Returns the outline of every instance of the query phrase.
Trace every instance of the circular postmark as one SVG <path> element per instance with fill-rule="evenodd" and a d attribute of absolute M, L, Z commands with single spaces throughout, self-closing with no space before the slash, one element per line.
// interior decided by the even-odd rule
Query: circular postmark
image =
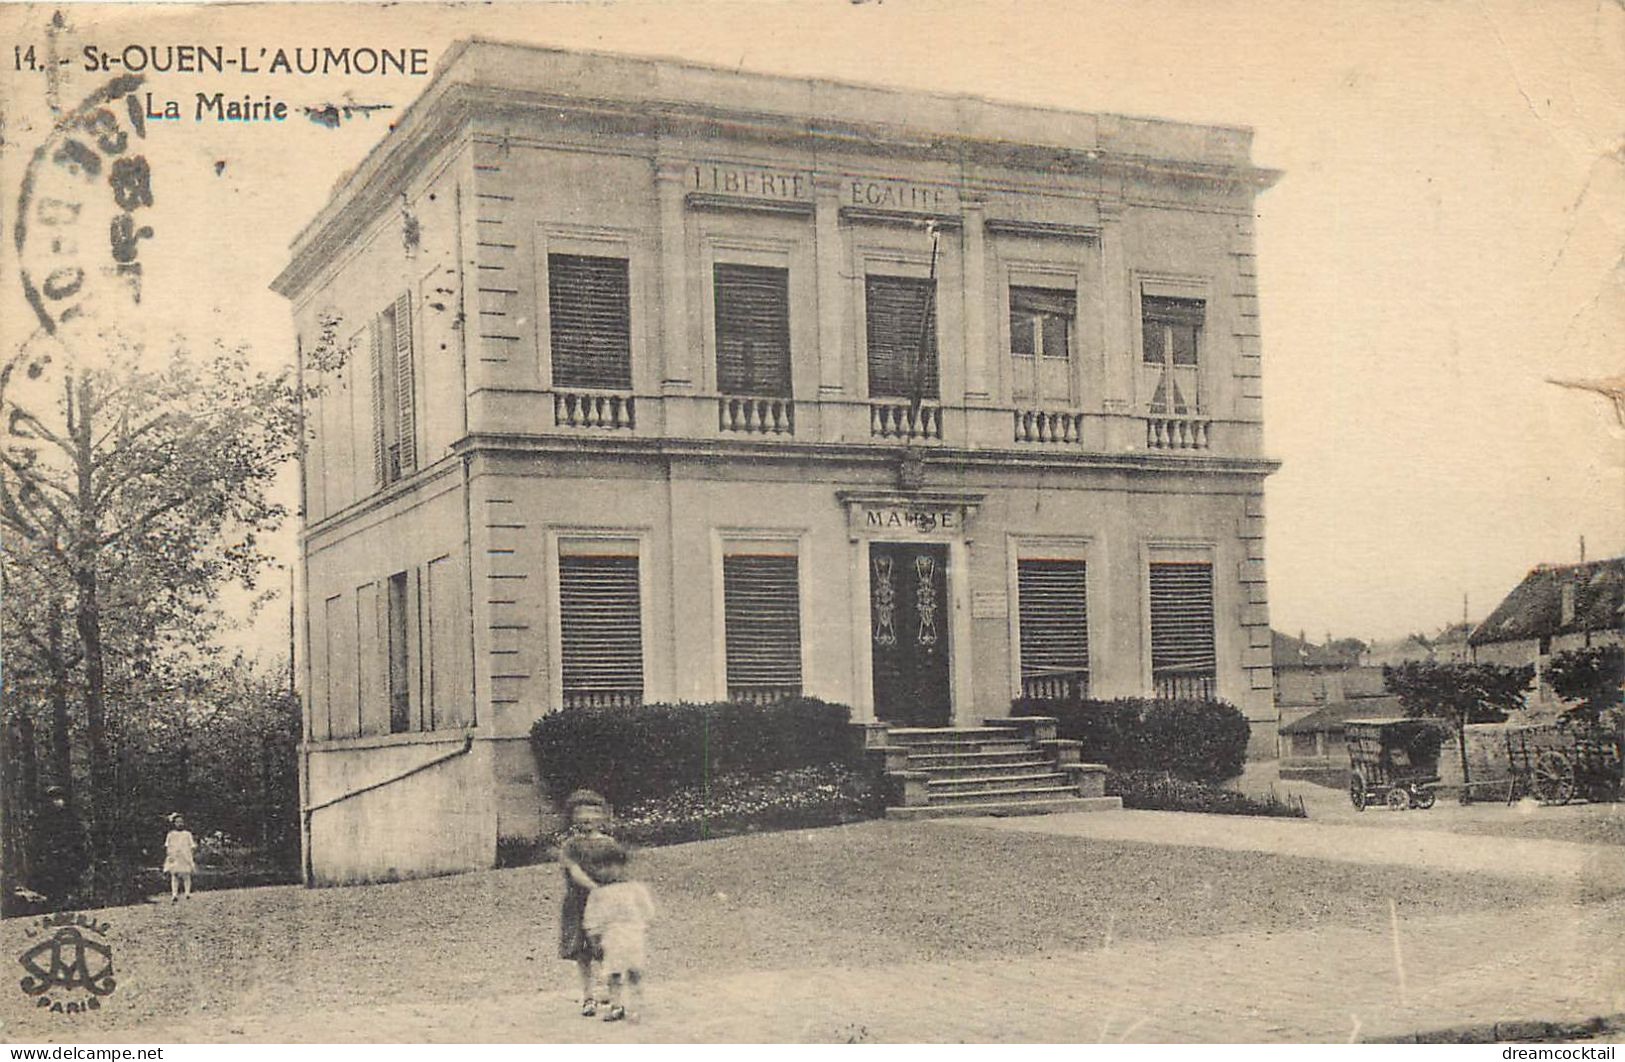
<path fill-rule="evenodd" d="M 145 107 L 135 93 L 144 80 L 140 75 L 122 75 L 109 81 L 56 121 L 49 136 L 34 153 L 25 170 L 18 199 L 14 234 L 23 293 L 45 332 L 55 335 L 69 321 L 140 303 L 142 270 L 141 243 L 154 235 L 143 213 L 153 205 L 152 174 L 147 158 L 138 150 L 146 135 Z"/>
<path fill-rule="evenodd" d="M 28 942 L 17 958 L 25 973 L 19 983 L 21 991 L 33 1000 L 36 1008 L 59 1014 L 74 1015 L 99 1010 L 103 1000 L 116 990 L 112 948 L 107 936 L 110 926 L 88 915 L 70 912 L 39 916 L 25 927 Z"/>

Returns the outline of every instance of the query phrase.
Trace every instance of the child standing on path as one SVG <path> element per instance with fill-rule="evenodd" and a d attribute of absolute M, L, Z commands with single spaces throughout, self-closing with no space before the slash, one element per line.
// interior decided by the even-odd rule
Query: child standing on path
<path fill-rule="evenodd" d="M 588 896 L 583 922 L 590 939 L 596 942 L 600 956 L 602 976 L 607 978 L 610 1005 L 604 1016 L 605 1022 L 636 1018 L 642 1006 L 642 979 L 646 959 L 645 931 L 654 914 L 653 900 L 645 885 L 632 879 L 628 856 L 624 849 L 618 848 L 606 856 L 596 875 L 600 883 Z"/>
<path fill-rule="evenodd" d="M 603 797 L 591 790 L 577 790 L 567 798 L 566 807 L 571 823 L 568 835 L 561 848 L 560 861 L 565 876 L 565 890 L 560 917 L 560 957 L 576 962 L 580 975 L 582 996 L 581 1014 L 588 1017 L 595 1015 L 604 992 L 596 976 L 597 944 L 584 931 L 583 919 L 589 895 L 598 883 L 598 872 L 607 860 L 618 854 L 625 860 L 619 844 L 603 829 L 609 818 L 608 804 Z"/>
<path fill-rule="evenodd" d="M 178 901 L 183 880 L 186 898 L 192 896 L 192 882 L 195 871 L 195 840 L 181 815 L 177 813 L 170 816 L 171 828 L 165 838 L 165 860 L 162 870 L 170 875 L 172 904 Z"/>

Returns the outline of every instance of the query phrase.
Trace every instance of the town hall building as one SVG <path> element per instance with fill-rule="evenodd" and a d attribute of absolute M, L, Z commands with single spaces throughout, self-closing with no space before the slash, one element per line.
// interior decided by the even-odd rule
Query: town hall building
<path fill-rule="evenodd" d="M 536 838 L 546 794 L 525 738 L 538 716 L 574 706 L 813 696 L 851 706 L 855 721 L 945 728 L 1008 715 L 1016 697 L 1207 696 L 1239 706 L 1260 752 L 1276 745 L 1264 553 L 1262 408 L 1254 200 L 1278 175 L 1250 163 L 1250 132 L 721 70 L 692 64 L 475 41 L 451 48 L 427 89 L 299 237 L 274 288 L 293 304 L 309 401 L 303 470 L 303 765 L 307 871 L 316 882 L 360 881 L 494 865 L 499 844 Z"/>

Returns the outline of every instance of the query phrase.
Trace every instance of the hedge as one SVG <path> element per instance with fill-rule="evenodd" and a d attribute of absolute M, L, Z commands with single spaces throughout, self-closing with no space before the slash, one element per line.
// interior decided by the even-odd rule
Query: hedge
<path fill-rule="evenodd" d="M 1237 708 L 1221 701 L 1138 699 L 1053 701 L 1021 697 L 1012 703 L 1012 716 L 1047 715 L 1058 719 L 1058 737 L 1081 741 L 1085 760 L 1104 763 L 1118 771 L 1157 771 L 1196 781 L 1219 782 L 1242 774 L 1250 731 L 1247 720 Z"/>
<path fill-rule="evenodd" d="M 541 717 L 532 728 L 531 740 L 542 778 L 557 801 L 578 787 L 599 791 L 616 807 L 706 784 L 723 776 L 755 776 L 794 768 L 838 764 L 860 768 L 863 752 L 849 730 L 849 708 L 811 698 L 794 698 L 766 705 L 736 702 L 655 704 L 628 707 L 568 708 Z"/>

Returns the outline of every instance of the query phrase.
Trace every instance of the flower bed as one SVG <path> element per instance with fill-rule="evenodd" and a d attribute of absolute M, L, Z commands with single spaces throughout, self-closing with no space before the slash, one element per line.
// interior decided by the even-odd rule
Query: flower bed
<path fill-rule="evenodd" d="M 748 775 L 724 775 L 697 786 L 677 787 L 664 796 L 645 798 L 615 809 L 613 832 L 618 839 L 635 845 L 664 845 L 751 832 L 812 828 L 854 822 L 876 817 L 881 811 L 876 788 L 865 772 L 835 763 Z"/>
<path fill-rule="evenodd" d="M 1271 793 L 1262 800 L 1204 783 L 1179 778 L 1167 772 L 1136 770 L 1108 772 L 1105 791 L 1107 795 L 1121 796 L 1125 808 L 1300 818 L 1307 817 L 1301 800 L 1294 802 L 1283 801 Z"/>

